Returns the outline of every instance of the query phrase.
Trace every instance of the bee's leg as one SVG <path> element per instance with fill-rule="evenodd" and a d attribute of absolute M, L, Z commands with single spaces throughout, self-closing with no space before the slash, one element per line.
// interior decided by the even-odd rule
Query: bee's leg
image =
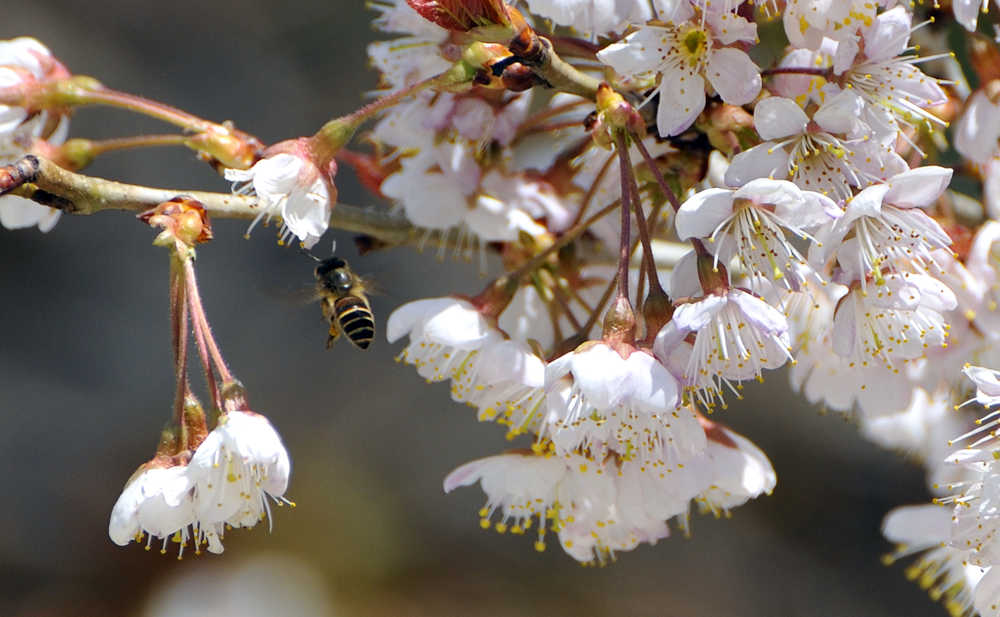
<path fill-rule="evenodd" d="M 333 321 L 329 330 L 328 338 L 326 344 L 326 349 L 330 349 L 334 344 L 340 335 L 340 330 L 334 321 Z"/>

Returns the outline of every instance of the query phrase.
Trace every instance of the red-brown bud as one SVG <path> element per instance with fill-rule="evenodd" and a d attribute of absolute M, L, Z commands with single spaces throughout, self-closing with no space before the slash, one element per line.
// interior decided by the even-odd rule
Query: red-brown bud
<path fill-rule="evenodd" d="M 475 28 L 494 25 L 509 26 L 511 21 L 508 9 L 503 0 L 407 0 L 407 4 L 424 18 L 448 30 L 460 32 L 466 32 Z"/>

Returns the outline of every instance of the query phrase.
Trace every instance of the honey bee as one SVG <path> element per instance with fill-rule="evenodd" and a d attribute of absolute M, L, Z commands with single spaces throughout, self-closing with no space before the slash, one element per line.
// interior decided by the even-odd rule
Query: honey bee
<path fill-rule="evenodd" d="M 345 260 L 335 256 L 322 260 L 317 259 L 319 263 L 314 272 L 316 280 L 316 292 L 322 303 L 323 316 L 329 323 L 329 334 L 326 346 L 329 349 L 343 332 L 357 349 L 365 350 L 370 346 L 375 334 L 374 317 L 366 294 L 368 288 L 364 280 L 352 271 Z"/>

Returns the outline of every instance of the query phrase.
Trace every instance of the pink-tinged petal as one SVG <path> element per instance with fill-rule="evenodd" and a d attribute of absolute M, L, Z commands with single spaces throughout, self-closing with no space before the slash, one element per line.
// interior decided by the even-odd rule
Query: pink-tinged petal
<path fill-rule="evenodd" d="M 749 57 L 745 52 L 734 48 L 721 48 L 710 53 L 706 69 L 706 75 L 712 86 L 726 103 L 739 106 L 752 102 L 761 91 L 761 82 L 760 69 Z"/>
<path fill-rule="evenodd" d="M 953 174 L 953 169 L 936 166 L 922 166 L 899 174 L 889 179 L 886 184 L 890 187 L 883 199 L 884 202 L 904 208 L 925 207 L 932 205 L 944 192 L 949 184 Z"/>
<path fill-rule="evenodd" d="M 870 306 L 897 310 L 914 310 L 920 306 L 922 298 L 920 287 L 915 283 L 910 281 L 918 275 L 911 275 L 905 278 L 900 275 L 893 274 L 885 277 L 885 284 L 874 291 L 869 290 L 866 300 Z M 859 290 L 854 293 L 861 293 Z"/>
<path fill-rule="evenodd" d="M 664 30 L 657 28 L 640 28 L 623 40 L 609 45 L 597 53 L 597 58 L 602 62 L 611 66 L 617 73 L 627 76 L 634 76 L 649 72 L 657 69 L 662 54 L 657 52 L 658 48 L 668 49 L 664 45 L 672 45 L 671 40 Z"/>
<path fill-rule="evenodd" d="M 769 81 L 769 90 L 778 96 L 793 99 L 797 97 L 804 96 L 815 89 L 822 79 L 817 76 L 794 73 L 774 74 Z M 813 50 L 796 48 L 789 52 L 779 63 L 778 67 L 809 67 L 824 68 L 822 54 Z"/>
<path fill-rule="evenodd" d="M 804 133 L 809 122 L 809 118 L 798 104 L 790 99 L 779 97 L 772 97 L 761 100 L 756 106 L 754 112 L 754 126 L 763 140 L 778 140 L 793 135 Z"/>
<path fill-rule="evenodd" d="M 720 224 L 732 215 L 733 207 L 733 191 L 727 189 L 711 188 L 698 192 L 686 201 L 682 205 L 675 218 L 676 231 L 679 239 L 684 240 L 691 238 L 708 238 Z"/>
<path fill-rule="evenodd" d="M 469 462 L 455 469 L 446 476 L 443 483 L 443 489 L 445 493 L 449 493 L 458 488 L 464 486 L 468 486 L 478 481 L 482 477 L 484 469 L 497 457 L 490 457 Z"/>
<path fill-rule="evenodd" d="M 783 313 L 758 297 L 738 289 L 732 289 L 728 294 L 728 299 L 734 303 L 746 317 L 748 322 L 758 330 L 770 334 L 780 334 L 788 331 L 788 322 Z"/>
<path fill-rule="evenodd" d="M 704 108 L 705 102 L 704 80 L 701 75 L 674 70 L 670 70 L 662 75 L 661 83 L 658 89 L 660 97 L 657 113 L 657 125 L 659 133 L 662 137 L 666 137 L 679 134 L 691 126 L 694 121 Z"/>
<path fill-rule="evenodd" d="M 988 162 L 997 151 L 997 141 L 1000 136 L 1000 106 L 991 102 L 984 92 L 980 90 L 973 94 L 970 98 L 963 114 L 957 123 L 954 140 L 955 148 L 964 156 L 980 164 Z"/>
<path fill-rule="evenodd" d="M 843 90 L 830 99 L 816 111 L 813 117 L 817 124 L 829 132 L 846 134 L 853 133 L 857 127 L 858 121 L 864 107 L 864 101 L 851 90 Z"/>
<path fill-rule="evenodd" d="M 732 187 L 740 187 L 754 179 L 761 178 L 787 178 L 789 157 L 787 152 L 773 142 L 765 142 L 736 155 L 733 159 L 725 174 L 725 183 Z"/>
<path fill-rule="evenodd" d="M 901 6 L 897 6 L 880 14 L 876 17 L 872 26 L 865 28 L 863 34 L 865 42 L 865 54 L 869 60 L 878 62 L 891 59 L 904 53 L 908 45 L 912 19 L 911 14 Z"/>
<path fill-rule="evenodd" d="M 936 545 L 950 541 L 950 534 L 952 513 L 950 508 L 931 504 L 899 507 L 889 512 L 882 523 L 882 532 L 886 539 L 894 543 L 919 546 L 924 545 Z"/>
<path fill-rule="evenodd" d="M 802 190 L 793 183 L 785 180 L 778 180 L 761 178 L 750 181 L 734 192 L 732 196 L 733 200 L 747 200 L 759 205 L 773 206 L 777 216 L 782 217 L 792 213 L 803 201 Z"/>

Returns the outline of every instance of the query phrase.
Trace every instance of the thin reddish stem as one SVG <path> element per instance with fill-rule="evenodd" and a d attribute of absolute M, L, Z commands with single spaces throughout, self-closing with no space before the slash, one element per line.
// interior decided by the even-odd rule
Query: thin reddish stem
<path fill-rule="evenodd" d="M 205 313 L 198 288 L 192 261 L 189 259 L 184 261 L 188 296 L 191 313 L 191 318 L 200 328 L 208 354 L 211 358 L 220 378 L 224 383 L 234 380 L 223 358 L 213 335 Z"/>
<path fill-rule="evenodd" d="M 630 193 L 630 201 L 636 217 L 640 240 L 643 248 L 643 261 L 649 281 L 650 294 L 663 291 L 659 280 L 651 244 L 650 233 L 642 206 L 637 183 L 627 146 L 621 150 L 624 159 L 623 170 L 627 170 L 627 177 L 623 178 L 623 189 L 627 187 Z M 641 141 L 638 137 L 632 140 L 637 143 Z M 622 142 L 627 141 L 622 136 Z"/>
<path fill-rule="evenodd" d="M 618 155 L 622 186 L 621 210 L 620 223 L 621 227 L 620 236 L 618 292 L 621 297 L 628 298 L 628 292 L 631 234 L 630 226 L 631 220 L 631 193 L 627 179 L 631 171 L 629 167 L 628 146 L 627 139 L 624 132 L 619 131 L 616 136 L 616 144 Z"/>

